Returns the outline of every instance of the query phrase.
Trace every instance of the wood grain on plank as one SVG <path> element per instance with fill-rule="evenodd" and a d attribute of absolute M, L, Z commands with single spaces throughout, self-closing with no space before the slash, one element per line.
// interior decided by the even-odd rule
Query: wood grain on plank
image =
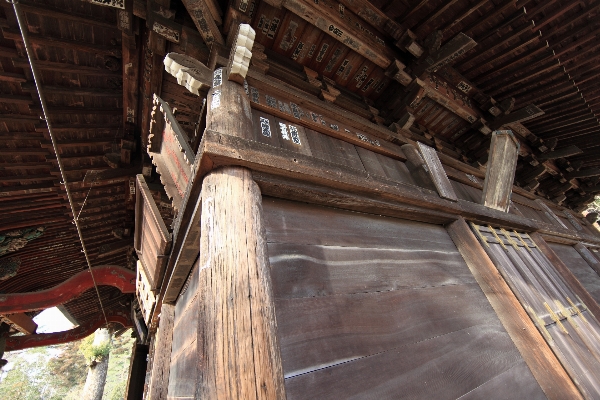
<path fill-rule="evenodd" d="M 406 398 L 456 399 L 494 378 L 500 376 L 520 362 L 520 358 L 508 336 L 499 326 L 482 327 L 475 326 L 418 342 L 412 343 L 348 362 L 327 366 L 315 372 L 296 376 L 286 379 L 286 387 L 289 399 L 311 399 Z M 508 386 L 507 398 L 526 398 L 521 396 L 522 390 L 526 393 L 531 393 L 531 375 L 525 371 L 518 381 L 511 381 Z M 535 398 L 544 398 L 542 393 L 534 390 Z"/>
<path fill-rule="evenodd" d="M 484 184 L 483 193 L 481 204 L 502 211 L 508 210 L 513 184 L 519 149 L 519 144 L 512 133 L 512 131 L 494 131 L 492 134 L 489 156 Z"/>
<path fill-rule="evenodd" d="M 457 201 L 457 197 L 451 185 L 444 169 L 437 155 L 437 152 L 432 148 L 420 142 L 417 142 L 419 151 L 422 156 L 424 161 L 428 168 L 428 172 L 440 196 L 453 201 Z"/>
<path fill-rule="evenodd" d="M 580 393 L 555 356 L 507 284 L 498 273 L 494 264 L 481 246 L 464 219 L 461 218 L 451 224 L 447 228 L 450 235 L 495 311 L 500 320 L 546 395 L 550 399 L 581 398 Z"/>
<path fill-rule="evenodd" d="M 149 399 L 166 400 L 169 380 L 171 353 L 174 323 L 175 306 L 163 304 L 161 310 L 160 321 L 158 330 L 154 339 L 154 353 L 152 363 L 151 378 L 147 390 L 147 395 Z"/>
<path fill-rule="evenodd" d="M 200 380 L 196 396 L 200 398 L 223 399 L 284 399 L 285 395 L 271 284 L 262 216 L 261 197 L 260 192 L 249 170 L 237 167 L 228 167 L 213 171 L 204 178 L 202 189 L 201 241 L 200 246 L 200 318 L 202 322 L 199 334 L 199 350 L 203 361 L 200 373 Z"/>
<path fill-rule="evenodd" d="M 280 298 L 308 297 L 358 293 L 366 293 L 404 289 L 414 289 L 469 284 L 474 282 L 473 277 L 464 266 L 464 262 L 457 250 L 453 252 L 424 247 L 419 248 L 403 247 L 384 249 L 348 246 L 304 245 L 293 243 L 269 243 L 269 252 L 275 297 Z"/>
<path fill-rule="evenodd" d="M 579 251 L 575 247 L 563 244 L 549 243 L 548 245 L 559 257 L 578 280 L 594 299 L 598 303 L 600 303 L 600 277 L 596 271 L 591 266 L 587 259 L 583 258 Z M 597 260 L 595 265 L 600 265 Z M 589 259 L 593 262 L 593 256 Z M 584 246 L 579 244 L 582 247 L 586 250 Z"/>

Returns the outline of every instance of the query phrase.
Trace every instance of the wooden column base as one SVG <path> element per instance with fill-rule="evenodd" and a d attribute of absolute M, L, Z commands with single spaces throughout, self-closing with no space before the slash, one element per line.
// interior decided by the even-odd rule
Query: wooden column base
<path fill-rule="evenodd" d="M 202 189 L 202 206 L 199 275 L 200 311 L 198 348 L 201 361 L 201 376 L 196 398 L 217 399 L 285 399 L 285 393 L 278 340 L 271 281 L 262 214 L 262 200 L 260 190 L 252 178 L 250 170 L 240 167 L 226 167 L 212 172 L 204 178 Z"/>

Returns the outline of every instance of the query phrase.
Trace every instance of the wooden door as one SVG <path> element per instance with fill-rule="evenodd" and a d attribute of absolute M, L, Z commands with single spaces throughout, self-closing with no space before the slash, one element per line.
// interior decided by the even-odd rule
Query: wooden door
<path fill-rule="evenodd" d="M 586 398 L 600 398 L 600 325 L 583 302 L 528 235 L 494 228 L 472 225 L 475 232 L 498 269 L 524 307 L 579 389 Z"/>
<path fill-rule="evenodd" d="M 544 394 L 494 312 L 445 229 L 439 226 L 263 197 L 263 205 L 286 390 L 288 399 L 337 399 L 360 398 L 385 399 L 412 398 L 443 399 L 470 398 L 545 398 Z"/>

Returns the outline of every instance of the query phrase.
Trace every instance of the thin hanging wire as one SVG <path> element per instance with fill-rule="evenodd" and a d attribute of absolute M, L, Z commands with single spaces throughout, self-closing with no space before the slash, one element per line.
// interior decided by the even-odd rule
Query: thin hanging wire
<path fill-rule="evenodd" d="M 56 141 L 54 137 L 45 99 L 42 93 L 42 81 L 35 66 L 34 54 L 30 46 L 28 38 L 28 29 L 20 11 L 17 1 L 13 0 L 6 0 L 13 5 L 20 30 L 33 75 L 37 91 L 46 123 L 48 127 L 48 131 L 57 160 L 62 180 L 73 216 L 73 220 L 76 227 L 81 245 L 98 298 L 99 303 L 104 317 L 107 329 L 109 324 L 105 310 L 103 306 L 98 286 L 95 279 L 81 230 L 78 219 L 75 215 L 75 210 L 72 197 Z"/>

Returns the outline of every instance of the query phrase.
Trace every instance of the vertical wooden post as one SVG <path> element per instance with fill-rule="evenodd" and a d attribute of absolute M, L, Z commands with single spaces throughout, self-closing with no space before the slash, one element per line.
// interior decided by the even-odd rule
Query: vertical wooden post
<path fill-rule="evenodd" d="M 481 203 L 485 206 L 506 212 L 508 210 L 518 156 L 519 144 L 511 131 L 494 131 L 492 135 L 491 143 Z"/>
<path fill-rule="evenodd" d="M 210 399 L 285 399 L 285 392 L 270 272 L 262 214 L 262 197 L 249 169 L 233 166 L 212 171 L 204 179 L 202 187 L 202 201 L 199 276 L 200 310 L 198 346 L 200 363 L 200 377 L 195 398 Z M 208 95 L 207 128 L 229 135 L 244 137 L 252 130 L 252 116 L 248 97 L 240 84 L 228 79 L 227 69 L 217 69 L 214 74 L 212 87 Z"/>
<path fill-rule="evenodd" d="M 148 345 L 146 345 L 135 343 L 133 347 L 131 358 L 130 360 L 129 377 L 125 391 L 125 400 L 141 400 L 143 396 L 147 362 L 146 360 L 148 353 Z"/>
<path fill-rule="evenodd" d="M 508 285 L 499 273 L 494 264 L 480 244 L 463 218 L 461 218 L 447 226 L 447 230 L 470 270 L 489 301 L 507 332 L 515 344 L 542 389 L 549 399 L 572 399 L 581 398 L 580 393 L 542 336 L 537 329 Z"/>
<path fill-rule="evenodd" d="M 161 309 L 160 320 L 154 343 L 154 355 L 152 361 L 150 382 L 147 391 L 147 398 L 154 400 L 163 400 L 167 399 L 167 390 L 169 381 L 170 365 L 170 358 L 172 347 L 173 330 L 175 309 L 173 305 L 163 303 Z"/>
<path fill-rule="evenodd" d="M 239 167 L 226 167 L 212 172 L 204 178 L 202 189 L 202 201 L 200 255 L 200 280 L 199 289 L 201 294 L 199 354 L 202 361 L 200 382 L 196 398 L 217 399 L 284 399 L 285 394 L 268 258 L 262 216 L 262 207 L 260 191 L 249 170 Z"/>

